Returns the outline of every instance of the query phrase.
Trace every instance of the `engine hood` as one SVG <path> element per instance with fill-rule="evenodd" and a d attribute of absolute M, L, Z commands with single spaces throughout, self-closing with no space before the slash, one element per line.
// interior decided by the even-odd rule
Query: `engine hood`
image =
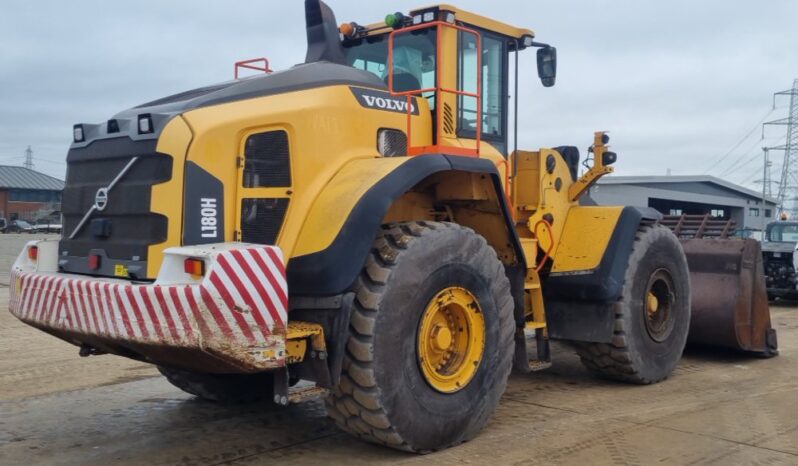
<path fill-rule="evenodd" d="M 387 90 L 385 83 L 372 73 L 344 65 L 321 61 L 297 65 L 289 69 L 265 75 L 260 75 L 199 88 L 176 94 L 152 101 L 121 112 L 111 118 L 116 121 L 118 130 L 109 134 L 107 124 L 83 124 L 84 141 L 73 143 L 72 148 L 84 147 L 97 140 L 127 136 L 134 140 L 157 139 L 162 130 L 173 117 L 194 109 L 272 95 L 335 85 L 352 85 Z M 138 134 L 137 127 L 138 116 L 147 114 L 152 118 L 153 132 L 149 134 Z"/>

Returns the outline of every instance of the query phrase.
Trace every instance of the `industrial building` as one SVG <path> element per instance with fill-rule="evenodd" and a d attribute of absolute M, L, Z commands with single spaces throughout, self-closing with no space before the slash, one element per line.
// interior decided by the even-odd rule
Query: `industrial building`
<path fill-rule="evenodd" d="M 0 165 L 0 216 L 9 220 L 20 219 L 33 220 L 51 215 L 55 213 L 60 213 L 61 197 L 64 186 L 64 181 L 58 179 L 21 166 L 6 166 Z"/>
<path fill-rule="evenodd" d="M 603 179 L 591 191 L 591 195 L 598 204 L 645 206 L 651 207 L 666 215 L 695 214 L 709 214 L 714 217 L 735 220 L 738 229 L 753 230 L 762 230 L 767 223 L 776 219 L 778 215 L 776 200 L 769 198 L 763 199 L 763 194 L 712 176 L 701 176 L 610 176 Z"/>

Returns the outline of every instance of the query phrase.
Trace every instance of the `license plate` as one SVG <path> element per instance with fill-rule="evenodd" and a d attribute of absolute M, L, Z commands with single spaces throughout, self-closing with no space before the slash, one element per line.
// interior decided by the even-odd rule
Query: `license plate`
<path fill-rule="evenodd" d="M 114 275 L 118 277 L 128 277 L 129 273 L 128 272 L 128 268 L 123 264 L 116 264 L 114 268 Z"/>
<path fill-rule="evenodd" d="M 781 253 L 779 252 L 775 252 L 773 255 L 774 258 L 781 258 Z"/>

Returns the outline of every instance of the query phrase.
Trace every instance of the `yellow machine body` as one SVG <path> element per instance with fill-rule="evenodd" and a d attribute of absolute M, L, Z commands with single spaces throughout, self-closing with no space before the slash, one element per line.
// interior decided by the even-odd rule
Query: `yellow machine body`
<path fill-rule="evenodd" d="M 612 169 L 599 163 L 580 179 L 556 149 L 502 153 L 492 142 L 462 135 L 457 125 L 441 125 L 436 119 L 449 117 L 431 109 L 429 100 L 420 95 L 411 98 L 418 111 L 411 115 L 364 107 L 353 94 L 352 85 L 331 85 L 211 105 L 187 111 L 171 120 L 159 135 L 157 150 L 173 157 L 172 179 L 154 186 L 150 209 L 168 219 L 167 240 L 148 247 L 147 277 L 156 277 L 165 248 L 185 244 L 185 204 L 176 201 L 185 197 L 187 164 L 193 163 L 221 183 L 225 208 L 221 236 L 224 241 L 242 240 L 242 199 L 287 200 L 288 208 L 275 243 L 283 250 L 289 263 L 296 258 L 311 258 L 328 250 L 347 227 L 346 221 L 368 193 L 414 159 L 435 154 L 383 157 L 375 144 L 378 132 L 385 128 L 410 133 L 409 147 L 434 147 L 438 156 L 452 150 L 451 158 L 472 159 L 458 155 L 462 149 L 477 151 L 475 158 L 491 164 L 477 171 L 469 166 L 410 170 L 417 178 L 393 198 L 385 200 L 379 224 L 418 220 L 446 220 L 468 226 L 486 238 L 505 265 L 520 268 L 526 284 L 526 317 L 536 329 L 545 327 L 544 312 L 539 308 L 534 318 L 532 301 L 542 307 L 541 271 L 559 274 L 589 273 L 599 266 L 620 215 L 621 207 L 581 207 L 578 202 L 585 188 Z M 247 138 L 269 131 L 285 131 L 290 152 L 290 185 L 262 188 L 243 186 Z M 437 75 L 442 88 L 458 89 L 458 49 L 463 33 L 456 29 L 440 28 Z M 534 36 L 532 31 L 514 27 L 446 5 L 431 8 L 453 12 L 466 29 L 486 31 L 516 40 Z M 438 105 L 456 115 L 464 100 L 453 93 L 437 93 Z M 371 25 L 365 35 L 371 37 L 391 33 L 384 25 Z M 596 160 L 601 160 L 603 134 L 597 135 Z M 593 241 L 582 240 L 588 231 Z M 318 284 L 301 287 L 309 290 Z"/>
<path fill-rule="evenodd" d="M 99 125 L 76 124 L 63 197 L 64 235 L 59 242 L 30 243 L 14 265 L 18 277 L 10 308 L 32 324 L 81 347 L 81 355 L 113 353 L 157 364 L 172 385 L 208 399 L 261 399 L 266 391 L 279 405 L 327 394 L 327 411 L 345 430 L 375 442 L 410 451 L 429 452 L 464 442 L 478 433 L 498 404 L 512 367 L 525 372 L 548 368 L 550 339 L 573 341 L 585 366 L 596 372 L 631 383 L 656 383 L 669 375 L 681 356 L 690 323 L 690 256 L 700 284 L 727 286 L 733 274 L 744 289 L 762 278 L 761 265 L 740 276 L 735 260 L 745 265 L 759 249 L 722 244 L 684 248 L 651 208 L 596 206 L 588 190 L 617 160 L 605 132 L 595 132 L 584 160 L 572 145 L 521 151 L 511 139 L 509 95 L 514 99 L 517 124 L 519 52 L 537 47 L 538 74 L 544 87 L 554 85 L 557 49 L 534 41 L 534 33 L 444 4 L 388 15 L 381 25 L 336 24 L 332 11 L 320 0 L 305 0 L 309 52 L 304 63 L 282 71 L 244 78 L 171 96 L 132 108 Z M 737 313 L 724 320 L 727 336 L 745 340 L 742 349 L 776 355 L 776 342 L 759 286 L 737 298 Z M 57 312 L 37 322 L 38 303 L 57 302 L 79 320 L 95 306 L 106 309 L 108 322 L 129 327 L 126 338 L 95 328 L 81 328 Z M 693 298 L 704 307 L 701 330 L 708 333 L 725 309 Z M 748 317 L 758 322 L 743 333 L 731 331 Z M 299 380 L 316 382 L 312 390 L 288 389 Z M 72 291 L 54 291 L 60 273 Z M 508 73 L 515 58 L 514 91 Z M 527 354 L 533 334 L 536 356 Z M 191 336 L 179 345 L 179 330 Z M 141 324 L 138 336 L 130 322 Z"/>

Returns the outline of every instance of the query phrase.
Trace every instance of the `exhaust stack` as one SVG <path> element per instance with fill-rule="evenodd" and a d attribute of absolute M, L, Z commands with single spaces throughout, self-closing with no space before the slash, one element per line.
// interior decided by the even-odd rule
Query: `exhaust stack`
<path fill-rule="evenodd" d="M 330 7 L 320 0 L 305 0 L 305 7 L 306 25 L 308 46 L 305 63 L 324 61 L 340 64 L 346 64 L 345 56 L 341 45 L 338 28 L 335 16 Z"/>

